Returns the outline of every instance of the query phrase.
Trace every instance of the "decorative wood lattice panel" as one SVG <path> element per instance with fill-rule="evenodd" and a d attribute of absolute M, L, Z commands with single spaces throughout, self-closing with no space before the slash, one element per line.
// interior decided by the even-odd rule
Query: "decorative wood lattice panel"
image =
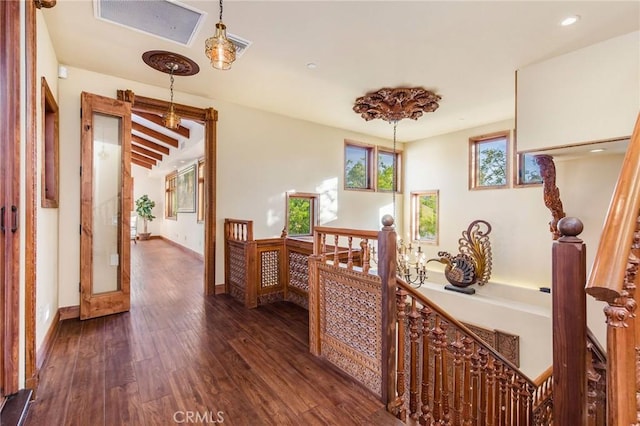
<path fill-rule="evenodd" d="M 501 354 L 508 360 L 517 367 L 520 367 L 519 356 L 519 336 L 498 330 L 493 330 L 470 324 L 464 323 L 466 326 L 489 345 Z"/>
<path fill-rule="evenodd" d="M 229 287 L 231 296 L 238 300 L 244 301 L 247 278 L 246 273 L 246 262 L 244 250 L 244 246 L 238 246 L 230 244 L 228 252 L 229 254 L 229 267 L 230 269 L 229 274 L 230 280 Z"/>
<path fill-rule="evenodd" d="M 280 250 L 274 250 L 272 251 L 264 251 L 260 253 L 261 276 L 260 281 L 260 287 L 262 290 L 277 287 L 280 285 L 280 271 L 279 267 L 280 263 Z"/>
<path fill-rule="evenodd" d="M 382 376 L 381 359 L 382 346 L 381 293 L 381 285 L 379 277 L 358 272 L 321 265 L 319 269 L 321 355 L 356 379 L 377 395 L 381 395 Z"/>
<path fill-rule="evenodd" d="M 308 265 L 308 255 L 306 254 L 295 252 L 289 252 L 289 286 L 308 293 L 309 270 Z"/>

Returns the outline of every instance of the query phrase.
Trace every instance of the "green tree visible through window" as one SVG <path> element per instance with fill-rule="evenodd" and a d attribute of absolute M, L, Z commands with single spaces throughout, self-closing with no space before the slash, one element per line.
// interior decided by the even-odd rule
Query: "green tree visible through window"
<path fill-rule="evenodd" d="M 394 154 L 390 152 L 378 152 L 377 186 L 378 191 L 390 191 L 394 190 Z M 397 189 L 397 181 L 396 186 Z"/>
<path fill-rule="evenodd" d="M 479 142 L 477 147 L 478 163 L 478 173 L 477 186 L 499 186 L 506 185 L 507 181 L 507 157 L 506 153 L 507 147 L 507 142 L 505 138 L 486 142 Z"/>
<path fill-rule="evenodd" d="M 520 184 L 538 184 L 543 182 L 543 180 L 540 172 L 540 168 L 536 161 L 534 156 L 530 154 L 522 154 L 520 158 L 520 164 L 521 168 L 520 173 Z"/>
<path fill-rule="evenodd" d="M 419 198 L 419 224 L 418 228 L 420 240 L 433 240 L 436 238 L 437 230 L 437 195 L 421 195 Z"/>
<path fill-rule="evenodd" d="M 288 214 L 288 235 L 311 235 L 312 216 L 312 200 L 308 198 L 289 197 Z"/>
<path fill-rule="evenodd" d="M 369 162 L 370 148 L 348 145 L 345 149 L 346 158 L 345 167 L 345 188 L 362 189 L 369 189 L 370 185 L 369 170 Z"/>

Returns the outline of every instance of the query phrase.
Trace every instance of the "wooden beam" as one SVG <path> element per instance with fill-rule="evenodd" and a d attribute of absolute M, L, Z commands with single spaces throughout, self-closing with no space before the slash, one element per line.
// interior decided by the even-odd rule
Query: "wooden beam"
<path fill-rule="evenodd" d="M 176 129 L 170 129 L 164 126 L 163 119 L 162 117 L 156 114 L 143 112 L 136 112 L 135 115 L 145 119 L 163 127 L 167 128 L 167 129 L 180 135 L 187 138 L 190 138 L 190 129 L 182 126 L 180 126 Z"/>
<path fill-rule="evenodd" d="M 153 166 L 157 165 L 156 164 L 156 160 L 150 158 L 133 152 L 131 153 L 132 159 L 135 159 L 139 161 L 145 162 Z"/>
<path fill-rule="evenodd" d="M 153 166 L 147 163 L 140 161 L 139 161 L 134 158 L 132 158 L 131 162 L 136 165 L 150 169 L 152 169 Z"/>
<path fill-rule="evenodd" d="M 153 142 L 139 136 L 132 134 L 132 142 L 136 142 L 138 144 L 146 147 L 156 151 L 162 154 L 169 155 L 170 153 L 170 149 L 166 147 Z"/>
<path fill-rule="evenodd" d="M 162 133 L 149 128 L 138 123 L 132 122 L 132 130 L 138 131 L 155 139 L 166 144 L 177 148 L 179 145 L 177 139 L 168 136 Z"/>
<path fill-rule="evenodd" d="M 135 113 L 142 112 L 146 112 L 155 113 L 167 111 L 169 107 L 170 103 L 167 101 L 160 100 L 137 95 L 131 90 L 118 90 L 117 95 L 118 99 L 132 103 L 132 109 Z M 205 114 L 206 109 L 174 103 L 175 112 L 184 119 L 189 119 L 203 124 L 206 120 Z M 213 120 L 217 122 L 217 111 L 213 109 Z"/>
<path fill-rule="evenodd" d="M 132 144 L 132 151 L 155 159 L 159 161 L 163 161 L 163 157 L 162 155 L 150 150 L 144 148 L 134 144 Z"/>

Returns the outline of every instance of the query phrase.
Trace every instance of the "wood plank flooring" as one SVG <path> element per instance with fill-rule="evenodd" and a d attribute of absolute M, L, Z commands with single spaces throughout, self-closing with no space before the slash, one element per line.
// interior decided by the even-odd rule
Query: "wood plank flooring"
<path fill-rule="evenodd" d="M 25 425 L 151 425 L 196 424 L 258 425 L 392 425 L 401 423 L 384 411 L 383 404 L 361 386 L 326 362 L 308 353 L 308 312 L 285 301 L 249 311 L 226 295 L 203 296 L 202 262 L 161 240 L 148 240 L 131 247 L 132 296 L 130 312 L 86 321 L 64 320 L 55 339 L 52 352 L 41 372 L 41 381 L 36 400 L 31 405 Z"/>

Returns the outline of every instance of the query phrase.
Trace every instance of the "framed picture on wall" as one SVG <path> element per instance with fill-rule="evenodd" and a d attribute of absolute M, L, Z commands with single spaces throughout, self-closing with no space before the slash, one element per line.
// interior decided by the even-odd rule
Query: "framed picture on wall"
<path fill-rule="evenodd" d="M 196 185 L 196 167 L 195 164 L 178 171 L 177 182 L 177 212 L 192 213 L 196 211 L 195 205 Z"/>

